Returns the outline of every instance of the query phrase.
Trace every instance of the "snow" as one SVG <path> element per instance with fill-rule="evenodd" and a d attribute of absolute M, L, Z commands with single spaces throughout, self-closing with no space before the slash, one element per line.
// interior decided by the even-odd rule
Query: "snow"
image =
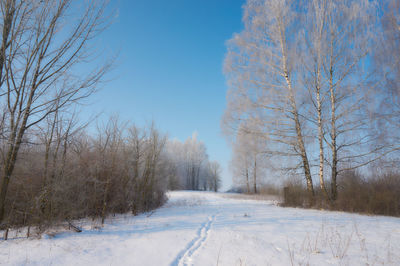
<path fill-rule="evenodd" d="M 90 221 L 80 221 L 84 229 L 82 233 L 67 231 L 50 236 L 26 239 L 20 235 L 6 241 L 0 240 L 0 264 L 15 265 L 239 265 L 297 265 L 301 264 L 320 265 L 356 265 L 375 264 L 400 265 L 400 219 L 392 217 L 372 216 L 315 210 L 277 207 L 273 201 L 243 199 L 239 197 L 232 197 L 228 194 L 205 192 L 179 192 L 169 192 L 169 201 L 162 207 L 153 212 L 137 216 L 121 215 L 107 219 L 104 227 L 100 230 L 91 228 Z"/>

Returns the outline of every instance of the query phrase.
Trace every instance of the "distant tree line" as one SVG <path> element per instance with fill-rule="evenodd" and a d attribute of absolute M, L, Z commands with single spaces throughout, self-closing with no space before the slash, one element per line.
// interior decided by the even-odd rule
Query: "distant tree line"
<path fill-rule="evenodd" d="M 299 176 L 303 180 L 307 191 L 307 204 L 313 205 L 317 193 L 327 202 L 334 203 L 338 198 L 340 188 L 338 179 L 345 178 L 355 171 L 368 172 L 368 166 L 378 167 L 384 172 L 398 172 L 399 153 L 400 46 L 400 1 L 334 0 L 296 1 L 292 0 L 247 0 L 243 8 L 243 30 L 228 40 L 225 61 L 225 72 L 229 87 L 227 98 L 228 102 L 222 123 L 223 128 L 233 147 L 232 169 L 235 183 L 247 187 L 247 191 L 257 192 L 256 188 L 251 189 L 250 184 L 256 185 L 256 173 L 262 172 L 268 179 Z"/>
<path fill-rule="evenodd" d="M 170 189 L 201 190 L 205 190 L 218 191 L 221 185 L 221 167 L 217 161 L 209 161 L 205 144 L 197 139 L 197 134 L 193 134 L 192 138 L 189 138 L 183 143 L 177 140 L 168 141 L 166 150 L 172 167 L 169 182 Z"/>

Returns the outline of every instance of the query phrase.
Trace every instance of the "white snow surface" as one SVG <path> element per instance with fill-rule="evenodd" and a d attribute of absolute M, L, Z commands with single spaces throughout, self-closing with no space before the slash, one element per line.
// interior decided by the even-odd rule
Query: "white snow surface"
<path fill-rule="evenodd" d="M 40 239 L 36 238 L 26 239 L 20 234 L 6 241 L 0 239 L 0 264 L 13 265 L 175 265 L 339 265 L 400 265 L 400 219 L 392 217 L 372 216 L 315 210 L 279 207 L 272 201 L 243 199 L 222 193 L 180 191 L 168 193 L 169 200 L 164 206 L 152 212 L 137 216 L 123 215 L 108 218 L 103 228 L 94 230 L 88 220 L 76 221 L 84 228 L 83 232 L 79 233 L 64 230 L 52 237 L 46 235 Z"/>

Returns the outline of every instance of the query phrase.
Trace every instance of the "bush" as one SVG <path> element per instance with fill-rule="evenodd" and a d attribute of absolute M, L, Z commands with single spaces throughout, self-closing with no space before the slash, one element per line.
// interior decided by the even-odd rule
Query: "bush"
<path fill-rule="evenodd" d="M 111 119 L 105 127 L 99 129 L 97 137 L 90 137 L 83 133 L 68 137 L 67 141 L 55 139 L 51 144 L 47 157 L 45 145 L 24 145 L 9 185 L 9 190 L 6 200 L 6 209 L 3 227 L 37 226 L 44 229 L 59 222 L 86 217 L 101 217 L 103 222 L 105 217 L 110 214 L 131 212 L 135 214 L 157 208 L 166 201 L 166 195 L 167 181 L 164 175 L 168 166 L 163 151 L 166 137 L 161 135 L 153 126 L 147 129 L 132 127 L 127 134 L 122 126 L 115 120 Z"/>
<path fill-rule="evenodd" d="M 307 196 L 307 192 L 305 188 L 301 182 L 293 180 L 291 180 L 285 184 L 283 194 L 284 201 L 282 205 L 284 206 L 291 207 L 305 207 L 308 199 Z"/>
<path fill-rule="evenodd" d="M 366 178 L 354 171 L 347 171 L 338 177 L 338 198 L 335 202 L 326 201 L 319 187 L 315 187 L 315 193 L 314 202 L 311 208 L 321 208 L 333 210 L 381 215 L 400 216 L 400 173 L 388 173 L 373 177 Z M 284 198 L 283 206 L 302 207 L 307 206 L 307 193 L 306 188 L 300 183 L 292 182 L 286 184 Z"/>
<path fill-rule="evenodd" d="M 260 194 L 265 195 L 269 195 L 280 196 L 281 194 L 281 190 L 278 186 L 271 184 L 262 184 L 264 185 L 260 185 L 258 189 L 259 193 Z"/>
<path fill-rule="evenodd" d="M 353 171 L 345 173 L 341 178 L 339 185 L 339 195 L 338 199 L 335 203 L 335 209 L 346 211 L 373 214 L 397 216 L 400 216 L 400 174 L 392 173 L 388 173 L 368 179 L 364 178 L 359 174 Z"/>

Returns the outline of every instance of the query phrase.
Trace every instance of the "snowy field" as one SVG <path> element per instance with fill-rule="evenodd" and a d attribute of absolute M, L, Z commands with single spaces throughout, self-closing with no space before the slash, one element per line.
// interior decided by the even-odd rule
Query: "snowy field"
<path fill-rule="evenodd" d="M 334 212 L 276 207 L 273 201 L 250 200 L 231 197 L 227 194 L 199 192 L 172 192 L 166 205 L 154 212 L 134 217 L 130 215 L 122 215 L 108 218 L 103 229 L 96 229 L 86 221 L 81 222 L 84 229 L 81 234 L 67 231 L 51 236 L 46 235 L 41 239 L 26 239 L 18 235 L 7 241 L 0 240 L 0 264 L 13 265 L 171 265 L 335 265 L 400 265 L 400 219 L 396 218 L 376 216 L 367 216 Z"/>

